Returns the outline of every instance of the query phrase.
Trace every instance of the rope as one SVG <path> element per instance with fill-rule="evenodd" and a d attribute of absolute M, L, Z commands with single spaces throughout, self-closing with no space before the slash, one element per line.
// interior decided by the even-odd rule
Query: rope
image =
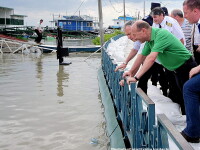
<path fill-rule="evenodd" d="M 115 7 L 113 5 L 111 1 L 112 0 L 109 0 L 110 3 L 113 8 L 117 13 L 120 13 L 124 10 L 122 9 L 121 11 L 117 11 Z"/>
<path fill-rule="evenodd" d="M 114 128 L 112 132 L 108 137 L 112 136 L 112 135 L 119 125 L 118 123 L 115 128 Z"/>
<path fill-rule="evenodd" d="M 76 13 L 80 8 L 85 1 L 86 0 L 82 1 L 82 2 L 76 11 L 73 16 L 76 14 Z"/>
<path fill-rule="evenodd" d="M 106 42 L 105 41 L 104 45 L 94 52 L 83 61 L 85 61 L 93 55 L 99 51 L 105 46 Z"/>

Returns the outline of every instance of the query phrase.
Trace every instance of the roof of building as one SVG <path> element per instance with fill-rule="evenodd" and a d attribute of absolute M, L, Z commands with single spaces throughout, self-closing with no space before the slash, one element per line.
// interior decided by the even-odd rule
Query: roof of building
<path fill-rule="evenodd" d="M 27 15 L 23 15 L 13 14 L 14 15 L 10 15 L 10 16 L 23 17 L 27 17 Z"/>
<path fill-rule="evenodd" d="M 13 8 L 4 7 L 0 6 L 0 10 L 1 8 L 5 9 L 8 9 L 13 10 Z"/>
<path fill-rule="evenodd" d="M 113 19 L 113 21 L 126 20 L 126 21 L 135 20 L 137 19 L 134 17 L 126 16 L 124 20 L 124 17 L 123 16 L 119 16 L 118 19 Z"/>
<path fill-rule="evenodd" d="M 82 17 L 78 16 L 63 16 L 63 18 L 73 20 L 84 20 Z"/>
<path fill-rule="evenodd" d="M 82 21 L 94 21 L 89 17 L 87 18 L 86 16 L 80 17 L 82 16 L 63 16 L 63 18 L 65 18 L 67 20 Z M 58 19 L 61 20 L 63 19 Z"/>
<path fill-rule="evenodd" d="M 127 17 L 126 15 L 125 20 L 133 20 L 135 18 L 133 17 L 128 17 L 130 16 Z M 124 17 L 121 16 L 117 18 L 120 20 L 124 20 Z"/>

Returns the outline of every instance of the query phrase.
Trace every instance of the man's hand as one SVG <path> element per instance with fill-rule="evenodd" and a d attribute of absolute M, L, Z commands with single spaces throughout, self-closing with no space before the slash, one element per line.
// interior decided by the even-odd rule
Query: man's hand
<path fill-rule="evenodd" d="M 129 70 L 128 72 L 123 73 L 123 76 L 121 77 L 126 78 L 128 76 L 130 76 L 131 78 L 132 74 Z"/>
<path fill-rule="evenodd" d="M 119 86 L 124 86 L 124 80 L 120 80 L 119 84 L 121 85 Z"/>
<path fill-rule="evenodd" d="M 200 66 L 199 66 L 192 68 L 189 73 L 189 78 L 193 78 L 192 77 L 200 72 Z"/>
<path fill-rule="evenodd" d="M 131 85 L 129 84 L 132 82 L 137 82 L 137 80 L 133 77 L 128 77 L 127 80 L 127 84 Z"/>
<path fill-rule="evenodd" d="M 196 50 L 196 52 L 200 53 L 200 44 Z"/>
<path fill-rule="evenodd" d="M 127 65 L 124 63 L 119 66 L 118 65 L 114 71 L 115 71 L 115 72 L 119 70 L 120 69 L 125 69 Z"/>

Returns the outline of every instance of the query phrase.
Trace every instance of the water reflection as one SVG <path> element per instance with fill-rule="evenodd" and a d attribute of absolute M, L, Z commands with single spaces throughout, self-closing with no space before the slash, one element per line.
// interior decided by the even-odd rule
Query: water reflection
<path fill-rule="evenodd" d="M 67 82 L 68 82 L 69 76 L 69 74 L 64 71 L 64 67 L 65 67 L 67 66 L 59 65 L 59 69 L 57 73 L 57 96 L 61 97 L 64 95 L 63 88 L 64 86 L 67 87 L 69 86 L 64 84 Z"/>
<path fill-rule="evenodd" d="M 36 73 L 36 78 L 40 79 L 40 82 L 42 80 L 43 72 L 43 66 L 42 57 L 38 57 L 36 63 L 36 69 L 37 75 Z"/>
<path fill-rule="evenodd" d="M 101 105 L 97 78 L 97 70 L 95 66 L 100 63 L 100 58 L 91 58 L 85 63 L 82 61 L 88 56 L 70 56 L 66 59 L 73 62 L 73 66 L 58 66 L 55 54 L 43 55 L 39 56 L 36 54 L 23 55 L 19 54 L 4 54 L 0 56 L 0 106 L 0 150 L 80 150 L 107 150 L 107 143 L 109 140 L 106 135 L 104 114 L 102 114 L 104 110 Z M 90 144 L 90 138 L 96 138 L 99 144 L 95 145 Z M 87 64 L 91 62 L 92 66 Z"/>

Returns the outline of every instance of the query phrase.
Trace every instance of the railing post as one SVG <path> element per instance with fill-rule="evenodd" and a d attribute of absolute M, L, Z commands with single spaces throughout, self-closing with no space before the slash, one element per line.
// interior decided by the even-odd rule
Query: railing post
<path fill-rule="evenodd" d="M 186 141 L 182 135 L 178 132 L 174 126 L 164 114 L 160 114 L 159 113 L 158 118 L 159 125 L 162 131 L 162 129 L 165 131 L 171 131 L 167 133 L 169 134 L 169 135 L 178 147 L 181 150 L 193 150 L 192 146 Z"/>

